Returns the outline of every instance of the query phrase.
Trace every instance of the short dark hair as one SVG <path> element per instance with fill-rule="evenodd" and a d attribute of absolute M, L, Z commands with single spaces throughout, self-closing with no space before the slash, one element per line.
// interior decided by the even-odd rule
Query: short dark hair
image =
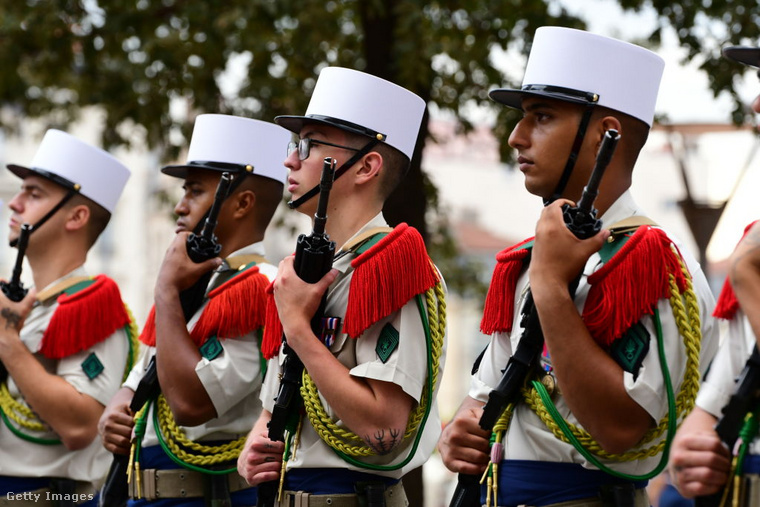
<path fill-rule="evenodd" d="M 397 149 L 384 142 L 379 142 L 369 151 L 375 151 L 382 155 L 384 171 L 381 172 L 379 190 L 380 197 L 384 200 L 394 191 L 401 182 L 409 169 L 410 161 L 406 155 Z M 369 142 L 369 138 L 357 134 L 347 133 L 347 139 L 352 147 L 361 148 Z"/>
<path fill-rule="evenodd" d="M 638 157 L 648 138 L 650 127 L 643 121 L 627 114 L 601 106 L 596 106 L 592 118 L 601 118 L 607 116 L 612 116 L 617 118 L 620 122 L 624 133 L 623 137 L 624 141 L 619 148 L 627 166 L 631 168 L 635 165 Z"/>
<path fill-rule="evenodd" d="M 256 197 L 255 210 L 255 214 L 259 223 L 257 223 L 265 229 L 268 225 L 282 200 L 284 187 L 283 183 L 268 177 L 254 174 L 245 177 L 236 190 L 238 192 L 248 190 L 253 192 Z"/>
<path fill-rule="evenodd" d="M 66 203 L 65 208 L 72 208 L 81 205 L 88 207 L 90 215 L 87 225 L 88 248 L 92 246 L 103 232 L 110 221 L 112 214 L 103 207 L 92 200 L 80 194 L 76 194 Z"/>

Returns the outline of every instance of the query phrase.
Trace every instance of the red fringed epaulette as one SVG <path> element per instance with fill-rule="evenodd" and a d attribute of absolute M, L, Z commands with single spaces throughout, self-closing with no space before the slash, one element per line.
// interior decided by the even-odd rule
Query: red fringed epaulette
<path fill-rule="evenodd" d="M 583 311 L 582 317 L 590 333 L 601 346 L 607 347 L 620 337 L 645 314 L 653 314 L 658 301 L 670 296 L 669 277 L 672 275 L 680 291 L 685 291 L 687 282 L 679 261 L 680 253 L 675 250 L 671 241 L 661 229 L 647 226 L 639 228 L 611 259 L 598 270 L 589 276 L 588 282 L 591 286 Z"/>
<path fill-rule="evenodd" d="M 433 287 L 439 280 L 438 274 L 427 254 L 423 240 L 418 231 L 405 224 L 400 224 L 386 236 L 353 260 L 351 265 L 354 269 L 349 290 L 348 302 L 342 330 L 352 338 L 357 338 L 374 323 L 400 309 L 415 296 L 424 292 Z M 277 355 L 282 341 L 283 328 L 279 319 L 273 295 L 273 283 L 267 289 L 267 313 L 262 348 L 264 358 L 269 359 Z"/>
<path fill-rule="evenodd" d="M 729 279 L 727 276 L 716 303 L 713 313 L 714 317 L 732 321 L 740 307 L 739 303 Z"/>
<path fill-rule="evenodd" d="M 534 238 L 530 238 L 498 253 L 496 257 L 496 263 L 485 302 L 483 315 L 480 327 L 483 333 L 489 335 L 495 332 L 511 332 L 514 314 L 514 297 L 517 281 L 522 271 L 524 262 L 530 252 L 529 248 Z"/>
<path fill-rule="evenodd" d="M 728 277 L 726 277 L 720 294 L 713 312 L 713 317 L 729 320 L 733 319 L 740 306 L 732 286 Z M 745 229 L 741 239 L 743 239 L 752 227 L 758 221 L 756 221 L 749 224 Z"/>
<path fill-rule="evenodd" d="M 265 290 L 269 283 L 267 277 L 259 272 L 258 266 L 253 266 L 211 291 L 208 296 L 209 301 L 200 318 L 189 335 L 199 347 L 211 336 L 216 336 L 220 339 L 241 336 L 264 326 L 266 298 Z"/>
<path fill-rule="evenodd" d="M 278 354 L 280 346 L 282 342 L 283 331 L 283 327 L 279 318 L 274 297 L 273 290 L 274 282 L 271 282 L 266 289 L 266 310 L 265 323 L 261 349 L 263 355 L 265 359 L 270 359 Z"/>
<path fill-rule="evenodd" d="M 254 266 L 237 275 L 213 290 L 208 295 L 209 300 L 198 321 L 190 332 L 191 337 L 196 345 L 200 347 L 209 337 L 215 336 L 220 339 L 241 336 L 264 326 L 265 290 L 269 282 L 265 275 L 259 272 L 258 266 Z M 155 307 L 152 307 L 140 337 L 141 342 L 150 346 L 155 346 L 156 342 L 155 315 Z"/>
<path fill-rule="evenodd" d="M 155 306 L 152 306 L 149 313 L 139 337 L 140 342 L 146 345 L 150 346 L 155 347 L 156 343 L 155 313 Z"/>
<path fill-rule="evenodd" d="M 39 353 L 51 359 L 61 359 L 85 350 L 105 340 L 117 330 L 127 325 L 130 321 L 117 285 L 113 280 L 103 275 L 98 275 L 91 284 L 71 294 L 65 292 L 57 298 L 58 305 L 42 338 Z"/>
<path fill-rule="evenodd" d="M 372 247 L 354 259 L 351 264 L 354 269 L 351 281 L 344 324 L 344 332 L 353 338 L 357 338 L 369 327 L 383 318 L 399 310 L 414 297 L 433 287 L 439 280 L 437 271 L 428 257 L 423 239 L 417 230 L 402 223 Z"/>

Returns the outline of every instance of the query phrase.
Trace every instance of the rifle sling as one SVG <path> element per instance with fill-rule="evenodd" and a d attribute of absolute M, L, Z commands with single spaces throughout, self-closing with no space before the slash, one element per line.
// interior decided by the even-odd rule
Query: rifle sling
<path fill-rule="evenodd" d="M 37 301 L 44 303 L 45 302 L 53 297 L 57 296 L 69 288 L 84 281 L 90 280 L 90 277 L 84 276 L 73 276 L 65 279 L 39 292 L 36 296 Z"/>
<path fill-rule="evenodd" d="M 640 215 L 635 215 L 612 224 L 608 229 L 611 234 L 610 238 L 612 238 L 610 241 L 615 239 L 620 236 L 634 231 L 640 227 L 646 225 L 657 226 L 656 222 L 646 216 Z"/>
<path fill-rule="evenodd" d="M 344 254 L 354 252 L 357 250 L 366 242 L 378 234 L 385 234 L 390 233 L 393 229 L 390 227 L 373 227 L 349 239 L 338 251 Z"/>
<path fill-rule="evenodd" d="M 245 254 L 227 258 L 224 260 L 231 269 L 237 271 L 241 268 L 253 262 L 257 264 L 266 263 L 268 262 L 265 257 L 257 254 Z"/>

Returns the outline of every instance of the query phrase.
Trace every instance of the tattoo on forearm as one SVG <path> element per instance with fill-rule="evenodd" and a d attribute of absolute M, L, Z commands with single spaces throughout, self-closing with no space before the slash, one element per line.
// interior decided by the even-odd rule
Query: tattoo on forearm
<path fill-rule="evenodd" d="M 5 329 L 13 328 L 14 329 L 18 329 L 21 320 L 21 316 L 17 313 L 9 308 L 4 308 L 0 311 L 0 315 L 5 319 Z"/>
<path fill-rule="evenodd" d="M 386 436 L 386 430 L 377 430 L 373 436 L 365 435 L 364 438 L 365 443 L 379 455 L 384 455 L 389 453 L 399 444 L 401 432 L 398 428 L 390 428 L 387 432 Z"/>

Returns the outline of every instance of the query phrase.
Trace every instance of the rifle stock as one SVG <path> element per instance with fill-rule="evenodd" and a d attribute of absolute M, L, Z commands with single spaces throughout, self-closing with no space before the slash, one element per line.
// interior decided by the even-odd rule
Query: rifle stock
<path fill-rule="evenodd" d="M 722 414 L 715 426 L 715 430 L 722 442 L 726 444 L 729 450 L 733 450 L 744 422 L 746 415 L 754 410 L 760 402 L 760 350 L 755 346 L 742 371 L 736 381 L 736 390 L 722 410 Z M 724 494 L 729 494 L 732 486 L 730 482 L 718 492 L 713 494 L 694 498 L 696 507 L 720 507 Z"/>
<path fill-rule="evenodd" d="M 327 207 L 335 170 L 335 159 L 325 158 L 320 183 L 320 195 L 311 235 L 300 235 L 297 241 L 294 266 L 297 275 L 307 283 L 316 283 L 331 269 L 335 251 L 335 243 L 331 241 L 325 231 L 327 216 Z M 304 366 L 297 354 L 287 345 L 287 337 L 283 335 L 283 352 L 286 356 L 283 364 L 279 390 L 268 427 L 268 438 L 273 441 L 284 441 L 286 428 L 293 417 L 298 415 L 302 402 L 299 392 Z M 259 484 L 257 507 L 272 507 L 276 504 L 279 485 L 279 481 L 274 480 Z M 311 321 L 311 327 L 316 336 L 320 334 L 326 299 L 326 294 Z"/>
<path fill-rule="evenodd" d="M 0 282 L 0 289 L 7 298 L 14 302 L 21 302 L 29 291 L 22 284 L 20 279 L 22 270 L 23 260 L 28 244 L 28 239 L 32 229 L 31 224 L 23 223 L 20 228 L 19 236 L 16 242 L 17 252 L 17 256 L 10 282 Z M 8 372 L 4 364 L 0 363 L 0 383 L 6 382 L 8 376 Z"/>
<path fill-rule="evenodd" d="M 17 258 L 12 273 L 11 280 L 7 282 L 0 282 L 0 288 L 7 298 L 14 302 L 19 302 L 25 297 L 28 291 L 23 285 L 20 279 L 22 270 L 23 260 L 28 244 L 29 236 L 32 231 L 32 225 L 25 223 L 20 226 L 19 236 L 16 244 L 17 248 Z"/>
<path fill-rule="evenodd" d="M 537 311 L 533 300 L 532 293 L 528 291 L 522 313 L 520 325 L 524 330 L 514 354 L 510 358 L 498 385 L 489 394 L 489 398 L 483 409 L 483 413 L 479 422 L 480 427 L 487 431 L 491 431 L 499 418 L 510 403 L 516 403 L 521 389 L 526 380 L 538 367 L 538 359 L 543 347 L 544 339 Z M 611 159 L 620 137 L 616 130 L 611 129 L 606 131 L 589 180 L 576 207 L 563 206 L 563 218 L 568 229 L 579 239 L 588 239 L 601 231 L 602 223 L 597 218 L 597 211 L 593 206 L 603 174 Z M 456 490 L 448 507 L 480 507 L 480 485 L 478 476 L 459 473 Z M 574 296 L 580 276 L 569 286 L 570 294 Z"/>
<path fill-rule="evenodd" d="M 230 193 L 231 185 L 230 173 L 225 172 L 221 176 L 215 195 L 214 201 L 206 217 L 196 225 L 196 231 L 201 227 L 201 232 L 197 234 L 194 232 L 189 235 L 186 245 L 189 258 L 197 264 L 218 256 L 222 247 L 214 234 L 219 211 L 223 202 Z M 112 462 L 101 490 L 98 503 L 98 507 L 122 507 L 126 505 L 129 495 L 127 479 L 128 459 L 126 455 L 114 454 Z M 129 407 L 133 414 L 140 410 L 144 404 L 160 393 L 155 356 L 150 361 L 145 373 L 134 394 Z M 203 303 L 205 292 L 212 275 L 210 271 L 205 273 L 189 288 L 181 292 L 179 296 L 184 318 L 187 323 Z"/>

